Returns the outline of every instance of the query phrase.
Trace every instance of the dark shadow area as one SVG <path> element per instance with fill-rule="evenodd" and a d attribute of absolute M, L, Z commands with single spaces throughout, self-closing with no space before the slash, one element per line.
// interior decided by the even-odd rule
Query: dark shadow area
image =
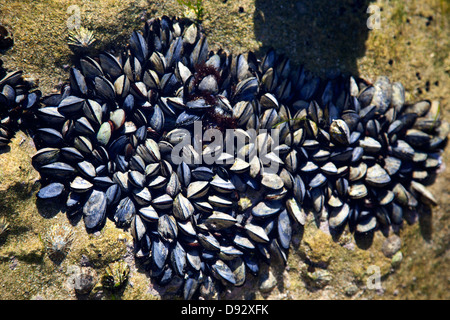
<path fill-rule="evenodd" d="M 0 246 L 4 244 L 6 241 L 6 236 L 7 238 L 6 234 L 2 234 L 1 236 L 0 234 Z M 4 261 L 6 261 L 5 259 Z"/>
<path fill-rule="evenodd" d="M 128 283 L 128 280 L 123 283 L 123 284 L 116 288 L 106 288 L 104 284 L 103 286 L 103 290 L 108 300 L 122 300 L 123 295 L 126 287 Z M 102 280 L 103 280 L 106 278 L 104 277 Z"/>
<path fill-rule="evenodd" d="M 14 42 L 14 38 L 10 28 L 9 27 L 2 24 L 0 24 L 0 54 L 5 54 L 7 50 L 11 48 L 13 46 Z"/>
<path fill-rule="evenodd" d="M 6 146 L 0 147 L 0 154 L 7 153 L 11 150 L 10 146 L 8 145 Z"/>
<path fill-rule="evenodd" d="M 7 217 L 14 217 L 21 214 L 20 208 L 17 204 L 21 202 L 25 201 L 30 198 L 33 194 L 34 190 L 34 186 L 24 183 L 17 182 L 6 190 L 0 191 L 0 217 L 4 216 Z M 26 232 L 29 230 L 29 227 L 10 224 L 8 229 L 6 232 L 11 236 L 16 236 Z"/>
<path fill-rule="evenodd" d="M 388 237 L 392 227 L 392 225 L 381 225 L 381 223 L 378 227 L 378 232 L 382 233 L 384 237 Z"/>
<path fill-rule="evenodd" d="M 405 222 L 409 225 L 413 225 L 411 224 L 417 223 L 418 219 L 418 215 L 417 211 L 405 209 L 404 211 L 403 209 L 403 215 Z"/>
<path fill-rule="evenodd" d="M 344 223 L 339 226 L 335 228 L 329 227 L 329 231 L 332 238 L 334 242 L 338 242 L 341 236 L 345 230 L 347 225 L 347 223 Z"/>
<path fill-rule="evenodd" d="M 2 190 L 0 193 L 0 205 L 8 206 L 12 208 L 15 201 L 24 201 L 30 198 L 36 190 L 35 185 L 31 185 L 26 183 L 20 182 L 16 182 L 6 190 Z"/>
<path fill-rule="evenodd" d="M 58 252 L 59 253 L 49 254 L 48 256 L 51 261 L 57 266 L 60 266 L 62 262 L 63 262 L 66 257 L 66 255 Z"/>
<path fill-rule="evenodd" d="M 67 211 L 66 214 L 68 220 L 72 226 L 75 226 L 79 224 L 83 217 L 82 210 L 81 208 L 75 212 L 71 212 Z"/>
<path fill-rule="evenodd" d="M 10 220 L 14 220 L 16 216 L 20 215 L 21 213 L 20 209 L 17 205 L 18 202 L 25 201 L 32 195 L 32 190 L 28 189 L 29 185 L 20 183 L 16 183 L 9 188 L 0 192 L 0 246 L 4 244 L 9 238 L 15 238 L 29 231 L 30 229 L 29 227 L 24 225 L 14 223 Z"/>
<path fill-rule="evenodd" d="M 55 199 L 45 200 L 44 200 L 37 198 L 36 201 L 36 205 L 38 212 L 43 218 L 48 219 L 55 217 L 59 212 L 65 212 L 65 207 L 64 200 L 63 202 L 64 197 L 59 197 Z"/>
<path fill-rule="evenodd" d="M 432 210 L 430 206 L 424 205 L 420 205 L 419 208 L 419 223 L 420 231 L 422 236 L 425 241 L 430 242 L 432 239 L 433 226 L 432 223 Z"/>
<path fill-rule="evenodd" d="M 355 242 L 358 247 L 359 248 L 365 250 L 369 249 L 373 243 L 374 233 L 373 231 L 369 231 L 371 232 L 363 233 L 355 233 L 354 236 Z"/>
<path fill-rule="evenodd" d="M 12 225 L 10 224 L 7 230 L 4 231 L 0 236 L 0 245 L 1 245 L 6 242 L 7 238 L 10 237 L 16 237 L 29 231 L 29 228 L 22 226 Z"/>
<path fill-rule="evenodd" d="M 370 0 L 343 0 L 333 1 L 311 0 L 255 0 L 254 29 L 256 39 L 262 42 L 263 46 L 256 56 L 262 56 L 272 46 L 277 52 L 286 56 L 297 65 L 304 65 L 306 69 L 320 76 L 326 76 L 333 77 L 340 73 L 358 76 L 357 59 L 365 54 L 365 42 L 368 37 L 367 21 L 370 15 L 367 11 Z"/>
<path fill-rule="evenodd" d="M 296 223 L 293 228 L 292 230 L 292 234 L 291 247 L 295 250 L 293 251 L 297 251 L 301 244 L 303 240 L 304 230 L 304 226 L 301 225 Z"/>

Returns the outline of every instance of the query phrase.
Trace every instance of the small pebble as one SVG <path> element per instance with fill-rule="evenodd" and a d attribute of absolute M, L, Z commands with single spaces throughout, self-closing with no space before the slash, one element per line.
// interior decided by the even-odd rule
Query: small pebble
<path fill-rule="evenodd" d="M 400 265 L 403 259 L 403 255 L 401 251 L 397 251 L 392 258 L 391 263 L 392 267 L 394 268 L 398 268 Z"/>
<path fill-rule="evenodd" d="M 396 252 L 400 250 L 401 246 L 401 241 L 400 237 L 396 235 L 392 235 L 385 240 L 382 246 L 382 251 L 385 256 L 389 258 L 392 258 Z"/>
<path fill-rule="evenodd" d="M 353 284 L 348 285 L 344 290 L 345 295 L 350 296 L 348 297 L 355 295 L 358 291 L 358 286 L 352 283 Z"/>
<path fill-rule="evenodd" d="M 73 265 L 67 268 L 68 276 L 67 284 L 70 289 L 74 290 L 77 294 L 84 295 L 88 294 L 91 292 L 98 280 L 96 271 L 90 267 L 80 267 Z"/>
<path fill-rule="evenodd" d="M 93 288 L 97 282 L 97 278 L 95 270 L 91 268 L 82 268 L 80 269 L 81 273 L 75 274 L 74 283 L 74 289 L 78 294 L 82 294 L 82 295 L 90 293 Z"/>
<path fill-rule="evenodd" d="M 307 272 L 306 275 L 306 279 L 309 284 L 314 287 L 317 288 L 321 289 L 325 287 L 329 284 L 332 279 L 332 277 L 331 273 L 326 270 L 318 269 L 313 272 Z"/>

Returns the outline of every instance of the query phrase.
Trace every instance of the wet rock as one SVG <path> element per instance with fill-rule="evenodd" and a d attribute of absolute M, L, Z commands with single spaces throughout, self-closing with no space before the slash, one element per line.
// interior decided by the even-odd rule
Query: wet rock
<path fill-rule="evenodd" d="M 69 290 L 74 290 L 77 295 L 87 295 L 91 292 L 98 280 L 96 271 L 90 267 L 80 267 L 76 265 L 70 265 L 67 269 L 67 273 L 68 275 L 66 285 Z"/>
<path fill-rule="evenodd" d="M 401 251 L 397 251 L 393 256 L 391 262 L 391 266 L 394 268 L 398 268 L 400 266 L 403 259 L 403 255 Z"/>
<path fill-rule="evenodd" d="M 389 258 L 392 258 L 396 252 L 400 250 L 401 246 L 401 239 L 398 235 L 393 235 L 389 237 L 383 242 L 382 249 L 382 251 L 385 256 Z"/>
<path fill-rule="evenodd" d="M 115 228 L 114 223 L 107 221 L 106 225 L 102 232 L 92 234 L 87 243 L 83 247 L 82 253 L 85 257 L 86 261 L 89 261 L 90 265 L 96 268 L 101 268 L 105 267 L 110 263 L 119 260 L 126 253 L 127 245 L 122 239 L 123 235 L 127 237 L 128 241 L 132 238 L 130 234 L 125 234 L 122 229 Z"/>
<path fill-rule="evenodd" d="M 305 280 L 307 284 L 311 287 L 318 289 L 322 289 L 328 285 L 332 279 L 332 276 L 330 272 L 326 270 L 322 269 L 318 269 L 313 272 L 305 272 L 304 277 Z"/>
<path fill-rule="evenodd" d="M 357 285 L 352 283 L 345 287 L 344 291 L 345 295 L 349 297 L 353 296 L 357 293 L 359 289 Z"/>
<path fill-rule="evenodd" d="M 83 267 L 78 270 L 80 271 L 76 273 L 74 277 L 74 289 L 77 294 L 84 295 L 89 294 L 94 287 L 97 282 L 97 275 L 95 270 L 91 268 L 87 267 Z"/>
<path fill-rule="evenodd" d="M 105 29 L 104 33 L 106 33 L 106 37 L 110 37 L 110 33 L 112 36 L 116 36 L 116 33 L 112 32 L 111 33 L 111 29 L 116 30 L 120 30 L 121 34 L 123 33 L 125 38 L 129 33 L 129 31 L 127 31 L 125 27 L 121 24 L 116 24 L 112 22 L 107 24 L 98 22 L 99 25 L 103 26 L 107 25 L 106 26 L 105 28 L 102 27 L 102 30 Z M 372 56 L 374 56 L 376 61 L 376 62 L 380 62 L 376 59 L 383 61 L 385 58 L 382 54 L 380 58 L 378 58 L 378 51 L 377 53 L 376 49 L 374 54 L 367 57 L 361 57 L 364 61 L 368 60 L 370 62 L 368 63 L 364 63 L 363 66 L 365 65 L 366 66 L 364 70 L 366 72 L 369 65 L 380 65 L 377 63 L 371 63 L 372 61 Z M 382 48 L 386 48 L 386 46 L 384 45 L 379 45 L 381 41 L 386 40 L 387 36 L 386 38 L 380 37 L 376 37 L 375 41 L 367 41 L 367 45 L 372 49 L 377 47 Z M 308 8 L 309 6 L 302 3 L 304 2 L 301 1 L 297 1 L 298 3 L 296 6 L 299 14 L 304 14 L 308 12 Z M 242 43 L 242 36 L 243 36 L 241 32 L 229 32 L 231 33 L 237 35 L 229 40 L 225 39 L 228 41 L 240 44 Z M 147 11 L 151 12 L 155 12 L 155 16 L 161 15 L 160 14 L 159 9 L 157 10 L 152 9 L 161 3 L 160 2 L 156 2 L 150 6 L 153 7 Z M 122 17 L 122 15 L 118 15 L 113 11 L 115 10 L 110 10 L 111 14 L 110 15 L 106 15 L 102 14 L 98 16 L 102 19 L 107 19 L 112 15 L 117 15 L 118 17 Z M 409 62 L 411 58 L 409 56 L 405 56 L 405 59 L 400 59 L 400 62 L 403 66 L 408 65 L 408 60 Z M 407 72 L 403 74 L 399 74 L 398 72 L 392 76 L 396 76 L 402 80 L 408 77 L 409 75 Z M 100 250 L 99 255 L 102 254 L 102 257 L 107 258 L 109 257 L 104 255 L 107 255 L 109 251 L 105 250 Z M 45 50 L 30 50 L 31 53 L 38 52 L 42 52 L 43 56 L 49 53 Z M 332 253 L 334 253 L 336 258 L 333 259 L 338 261 L 339 263 L 340 261 L 340 255 L 336 254 L 336 251 L 339 252 L 341 251 L 333 250 Z M 104 13 L 104 9 L 101 8 L 98 10 L 86 10 L 92 13 L 98 14 L 99 10 L 102 10 L 100 12 Z M 361 260 L 362 259 L 353 259 L 354 262 L 353 262 L 355 266 L 358 266 Z M 229 23 L 232 24 L 233 22 L 233 27 L 232 31 L 234 31 L 236 27 L 234 23 L 233 19 L 228 18 Z M 165 10 L 170 11 L 170 7 L 172 6 L 171 2 L 168 2 L 167 7 L 165 6 Z M 62 12 L 66 15 L 66 11 L 65 10 L 56 10 L 52 9 L 51 12 Z M 391 11 L 393 9 L 392 8 L 388 6 L 384 6 L 385 11 L 388 15 L 387 10 Z M 397 44 L 402 42 L 397 40 L 389 43 L 389 42 L 385 45 L 392 45 L 392 43 Z M 440 87 L 445 89 L 445 83 L 447 83 L 447 80 L 444 84 L 441 79 Z M 23 175 L 31 171 L 22 170 L 21 170 L 20 174 Z M 20 27 L 19 22 L 21 22 L 25 23 L 25 21 L 30 21 L 27 19 L 21 19 L 18 23 Z M 296 235 L 296 239 L 298 239 L 298 244 L 299 246 L 301 240 L 302 239 L 297 236 Z M 405 239 L 402 241 L 405 241 L 415 243 L 415 240 L 409 240 Z M 66 45 L 67 44 L 62 41 L 60 41 L 64 47 L 64 49 L 66 49 Z M 398 66 L 397 66 L 396 70 L 401 70 L 401 69 L 405 70 L 407 68 L 402 68 Z M 411 37 L 411 33 L 404 33 L 407 37 Z M 88 249 L 84 249 L 90 251 L 88 252 L 92 252 L 92 256 L 94 254 L 94 250 Z M 37 30 L 41 30 L 42 33 L 42 28 L 37 27 L 32 29 Z M 422 5 L 426 6 L 427 1 L 423 1 L 424 4 L 420 3 L 421 7 Z M 318 59 L 318 64 L 322 65 L 322 60 Z M 250 43 L 249 45 L 250 47 L 253 42 L 247 41 L 244 43 Z M 23 63 L 29 64 L 29 58 L 27 63 L 25 58 Z M 315 52 L 310 55 L 315 59 Z M 16 59 L 17 63 L 18 63 L 23 60 L 20 59 Z M 4 297 L 8 297 L 5 291 L 5 295 L 1 295 L 4 299 Z M 39 61 L 45 61 L 45 59 L 36 59 Z M 216 30 L 217 29 L 213 27 L 209 28 L 212 30 Z M 367 19 L 363 18 L 363 23 L 365 23 Z M 4 167 L 1 169 L 8 170 L 9 172 L 9 168 L 4 168 Z M 96 255 L 94 261 L 97 262 L 97 257 Z M 128 4 L 129 1 L 125 1 L 124 4 Z M 14 12 L 12 12 L 7 15 L 11 15 L 15 13 Z M 27 30 L 29 29 L 28 28 L 22 28 L 20 29 Z M 369 72 L 375 73 L 377 72 L 371 70 Z M 14 178 L 18 178 L 18 176 L 14 174 Z M 53 75 L 49 75 L 48 78 L 53 77 Z M 424 41 L 423 40 L 424 45 L 428 42 Z M 53 68 L 53 62 L 48 63 L 51 64 Z M 29 282 L 24 285 L 29 286 Z M 252 10 L 251 7 L 246 11 L 251 10 Z M 57 22 L 60 20 L 56 19 L 54 20 Z M 223 22 L 220 19 L 216 21 Z M 239 28 L 242 28 L 242 25 L 239 25 Z M 423 41 L 418 41 L 417 43 L 423 43 L 421 42 Z M 44 79 L 48 81 L 45 82 L 52 82 L 46 79 Z M 52 29 L 56 30 L 59 28 L 54 28 Z M 108 43 L 107 39 L 104 43 Z M 412 41 L 413 45 L 414 45 L 415 41 Z M 356 248 L 356 252 L 358 252 L 358 248 Z M 276 30 L 277 33 L 279 33 L 279 30 Z M 55 50 L 52 45 L 52 50 Z M 109 4 L 109 0 L 108 2 L 104 2 L 108 4 Z M 271 26 L 269 25 L 271 24 L 267 23 L 265 24 Z M 299 37 L 299 39 L 304 39 L 301 37 Z M 330 241 L 331 245 L 334 243 Z M 62 19 L 65 20 L 66 16 Z M 129 27 L 130 23 L 127 22 Z M 1 185 L 0 189 L 4 187 L 2 186 Z M 60 3 L 58 2 L 54 2 L 58 4 Z M 66 7 L 63 7 L 63 9 L 66 9 Z M 209 12 L 213 12 L 210 9 Z M 116 25 L 120 25 L 117 28 Z M 218 30 L 222 30 L 220 27 Z M 412 52 L 415 50 L 409 50 Z M 424 57 L 429 55 L 423 55 Z M 399 252 L 395 253 L 399 255 Z M 12 292 L 12 289 L 8 290 Z M 17 7 L 20 8 L 19 4 Z M 414 37 L 416 34 L 413 33 Z M 443 63 L 445 64 L 443 65 L 449 65 L 447 64 Z M 175 1 L 171 1 L 174 2 L 176 5 Z M 270 6 L 273 7 L 277 7 L 275 6 Z M 397 63 L 397 60 L 394 62 Z M 405 62 L 401 62 L 402 61 L 407 61 Z M 395 6 L 394 4 L 394 8 L 395 10 Z M 350 11 L 352 10 L 348 10 L 346 11 Z M 128 16 L 132 16 L 134 15 L 130 15 Z M 228 36 L 226 32 L 225 34 Z M 375 33 L 371 33 L 372 35 Z M 370 50 L 366 51 L 370 52 Z M 434 59 L 430 59 L 428 60 L 432 60 Z M 47 74 L 45 73 L 43 72 L 43 74 Z M 45 291 L 46 287 L 44 287 Z M 208 4 L 205 5 L 209 6 Z M 39 10 L 38 6 L 37 9 Z M 131 23 L 132 24 L 130 25 L 135 25 Z M 39 269 L 36 270 L 40 270 L 40 267 Z M 6 274 L 5 279 L 7 276 Z M 269 15 L 266 16 L 269 17 Z M 38 21 L 38 19 L 35 20 Z M 448 58 L 447 61 L 449 61 Z M 109 240 L 108 243 L 110 243 Z M 360 258 L 359 255 L 358 258 Z M 362 265 L 365 266 L 365 264 Z M 121 8 L 123 7 L 118 7 Z M 127 12 L 129 11 L 124 11 Z M 409 11 L 408 14 L 409 16 Z M 253 15 L 248 15 L 251 16 Z M 414 19 L 413 22 L 415 21 Z M 101 21 L 104 22 L 106 21 Z M 344 43 L 345 45 L 345 40 Z M 63 50 L 58 50 L 61 51 Z M 384 259 L 387 260 L 389 259 Z"/>
<path fill-rule="evenodd" d="M 311 238 L 302 238 L 303 244 L 300 249 L 304 248 L 304 253 L 308 259 L 321 268 L 327 268 L 333 259 L 333 251 L 329 244 L 331 240 L 331 236 L 322 230 L 317 230 Z"/>

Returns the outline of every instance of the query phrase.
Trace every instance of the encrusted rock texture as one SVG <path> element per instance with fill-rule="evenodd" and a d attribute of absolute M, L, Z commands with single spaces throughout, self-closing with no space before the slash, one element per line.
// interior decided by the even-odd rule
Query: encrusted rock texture
<path fill-rule="evenodd" d="M 289 57 L 292 62 L 325 77 L 341 72 L 372 81 L 379 75 L 386 75 L 393 81 L 400 81 L 406 89 L 407 102 L 425 99 L 441 101 L 441 118 L 448 120 L 450 100 L 450 4 L 443 0 L 372 1 L 362 0 L 345 0 L 331 4 L 327 1 L 253 0 L 203 0 L 204 18 L 202 23 L 212 49 L 223 48 L 233 53 L 255 52 L 260 56 L 270 47 Z M 338 239 L 317 227 L 312 217 L 301 234 L 295 233 L 286 267 L 274 263 L 262 269 L 259 278 L 249 276 L 245 286 L 224 292 L 221 299 L 449 299 L 450 272 L 448 268 L 449 258 L 450 172 L 448 167 L 450 152 L 448 147 L 443 155 L 443 166 L 434 184 L 429 187 L 439 204 L 432 211 L 420 212 L 415 224 L 405 223 L 400 232 L 376 232 L 373 238 L 355 240 L 346 230 Z M 134 260 L 130 233 L 117 229 L 110 220 L 101 232 L 87 235 L 82 222 L 73 226 L 75 239 L 67 256 L 61 262 L 50 259 L 43 240 L 53 224 L 69 225 L 66 215 L 60 208 L 41 208 L 36 205 L 36 193 L 39 189 L 39 175 L 30 164 L 35 150 L 32 139 L 23 132 L 18 132 L 7 149 L 0 152 L 0 214 L 10 226 L 0 236 L 0 299 L 160 299 L 175 298 L 170 292 L 176 288 L 158 288 Z M 0 56 L 8 70 L 24 70 L 25 77 L 35 82 L 44 94 L 54 92 L 67 79 L 74 57 L 67 44 L 68 22 L 79 9 L 81 25 L 93 31 L 97 40 L 92 47 L 93 53 L 126 44 L 132 31 L 140 29 L 146 19 L 163 15 L 195 17 L 194 13 L 175 0 L 165 1 L 111 0 L 101 1 L 14 1 L 0 0 L 1 22 L 13 31 L 15 45 Z M 122 259 L 131 267 L 128 283 L 120 291 L 110 292 L 97 284 L 90 294 L 76 294 L 73 283 L 81 267 L 100 278 L 108 265 Z"/>

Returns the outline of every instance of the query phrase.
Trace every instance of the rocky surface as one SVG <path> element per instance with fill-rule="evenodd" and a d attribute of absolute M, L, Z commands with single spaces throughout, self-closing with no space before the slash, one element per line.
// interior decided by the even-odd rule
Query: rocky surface
<path fill-rule="evenodd" d="M 203 25 L 213 48 L 223 47 L 232 52 L 239 53 L 251 50 L 260 54 L 271 46 L 290 57 L 293 61 L 322 76 L 345 72 L 370 80 L 383 73 L 404 84 L 409 102 L 421 99 L 439 100 L 442 106 L 441 117 L 447 120 L 450 101 L 450 41 L 449 37 L 450 5 L 445 1 L 430 0 L 386 1 L 348 0 L 330 4 L 322 1 L 212 0 L 204 2 L 205 17 Z M 337 239 L 310 219 L 295 235 L 286 268 L 275 262 L 264 267 L 260 278 L 249 276 L 245 285 L 225 292 L 222 298 L 237 299 L 449 299 L 449 258 L 450 172 L 444 167 L 431 189 L 439 204 L 432 212 L 423 209 L 415 218 L 416 224 L 406 224 L 397 234 L 376 232 L 373 238 L 355 239 L 346 231 Z M 87 235 L 81 222 L 73 226 L 75 240 L 65 258 L 59 264 L 50 259 L 42 240 L 54 224 L 70 225 L 60 205 L 43 208 L 36 205 L 36 193 L 39 188 L 39 174 L 31 167 L 30 160 L 35 151 L 32 139 L 24 133 L 18 132 L 7 150 L 0 151 L 0 217 L 5 217 L 10 226 L 0 237 L 0 299 L 156 299 L 171 297 L 177 286 L 158 288 L 135 261 L 132 252 L 132 238 L 129 232 L 116 229 L 110 220 L 98 234 Z M 36 82 L 44 93 L 50 93 L 68 77 L 68 67 L 72 64 L 73 56 L 67 44 L 67 22 L 79 8 L 82 25 L 93 31 L 97 40 L 92 47 L 93 52 L 125 44 L 132 30 L 141 28 L 145 19 L 163 15 L 193 15 L 175 0 L 165 1 L 113 0 L 101 1 L 71 1 L 72 9 L 67 2 L 55 0 L 45 2 L 0 0 L 1 22 L 12 29 L 15 45 L 1 56 L 6 68 L 24 70 L 26 76 Z M 122 290 L 115 292 L 103 288 L 99 282 L 107 267 L 120 259 L 131 267 L 128 282 Z M 380 16 L 380 29 L 367 29 L 367 23 L 374 13 Z M 90 286 L 89 281 L 97 282 L 90 294 L 84 294 L 82 286 Z M 449 163 L 450 152 L 448 148 L 443 155 L 444 165 Z M 374 11 L 367 12 L 368 5 L 376 5 Z M 377 285 L 377 275 L 382 281 Z"/>

